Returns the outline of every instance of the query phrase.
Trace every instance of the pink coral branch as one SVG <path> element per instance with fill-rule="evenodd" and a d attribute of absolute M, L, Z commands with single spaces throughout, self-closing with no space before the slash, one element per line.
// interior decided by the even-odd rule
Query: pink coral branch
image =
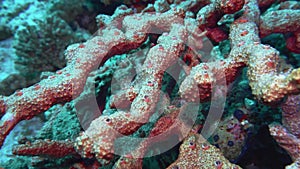
<path fill-rule="evenodd" d="M 294 135 L 299 138 L 300 138 L 300 133 L 299 129 L 300 123 L 300 95 L 292 95 L 288 96 L 286 101 L 281 105 L 282 111 L 282 122 L 285 127 Z"/>
<path fill-rule="evenodd" d="M 27 142 L 29 143 L 19 145 L 13 148 L 13 154 L 17 155 L 21 155 L 42 156 L 58 158 L 63 157 L 69 155 L 78 155 L 75 150 L 74 147 L 73 142 L 69 141 L 64 141 L 42 140 L 38 140 L 31 143 Z"/>
<path fill-rule="evenodd" d="M 260 22 L 259 26 L 260 34 L 261 37 L 264 37 L 272 33 L 281 33 L 294 32 L 299 29 L 300 23 L 300 10 L 283 9 L 285 10 L 280 10 L 269 12 L 268 12 L 260 18 Z"/>
<path fill-rule="evenodd" d="M 158 39 L 158 44 L 150 49 L 145 62 L 143 66 L 141 76 L 145 76 L 147 80 L 152 82 L 154 85 L 147 85 L 148 82 L 142 82 L 142 85 L 138 95 L 133 101 L 129 112 L 119 111 L 109 116 L 101 116 L 93 121 L 88 129 L 84 132 L 82 136 L 76 139 L 76 150 L 81 153 L 82 156 L 87 157 L 93 157 L 93 153 L 97 159 L 101 159 L 110 160 L 113 156 L 113 143 L 115 139 L 121 136 L 120 134 L 127 135 L 131 134 L 137 130 L 142 125 L 146 123 L 154 111 L 160 95 L 160 89 L 162 82 L 163 74 L 167 68 L 173 64 L 178 58 L 180 53 L 184 48 L 183 42 L 184 43 L 186 36 L 186 31 L 178 24 L 171 25 L 171 30 L 168 34 L 164 35 Z M 92 148 L 85 149 L 90 146 Z"/>
<path fill-rule="evenodd" d="M 299 168 L 300 154 L 299 155 L 300 149 L 300 139 L 299 124 L 300 124 L 299 120 L 300 116 L 299 117 L 300 109 L 300 95 L 290 95 L 287 99 L 284 104 L 281 105 L 282 111 L 282 122 L 284 126 L 277 124 L 273 124 L 269 125 L 269 127 L 270 133 L 279 145 L 287 151 L 290 155 L 294 162 L 291 166 L 287 166 L 287 168 L 292 167 L 292 166 L 298 168 Z"/>
<path fill-rule="evenodd" d="M 4 101 L 4 97 L 2 96 L 0 96 L 0 117 L 4 115 L 6 110 L 6 106 Z"/>
<path fill-rule="evenodd" d="M 260 44 L 260 39 L 258 35 L 258 29 L 257 24 L 259 20 L 259 12 L 258 5 L 253 1 L 247 1 L 244 10 L 245 10 L 244 14 L 241 18 L 237 19 L 231 27 L 230 36 L 232 46 L 232 50 L 229 57 L 237 57 L 237 59 L 245 61 L 248 67 L 248 73 L 249 83 L 252 89 L 252 93 L 256 96 L 258 100 L 261 100 L 267 103 L 277 102 L 281 100 L 286 94 L 297 93 L 299 92 L 299 87 L 298 85 L 300 76 L 299 75 L 300 69 L 295 69 L 287 73 L 283 73 L 279 72 L 278 68 L 279 52 L 275 49 L 267 45 Z"/>
<path fill-rule="evenodd" d="M 300 154 L 299 155 L 300 149 L 300 140 L 295 136 L 290 133 L 289 132 L 287 129 L 282 126 L 277 124 L 277 125 L 274 124 L 269 126 L 270 133 L 280 146 L 286 150 L 289 153 L 293 160 L 299 160 Z"/>
<path fill-rule="evenodd" d="M 220 169 L 222 168 L 239 169 L 241 168 L 237 165 L 230 163 L 222 154 L 219 149 L 218 149 L 205 140 L 200 134 L 198 134 L 191 132 L 185 139 L 180 147 L 180 151 L 178 159 L 167 168 L 168 169 L 179 168 L 201 168 L 208 169 L 215 168 Z"/>
<path fill-rule="evenodd" d="M 201 9 L 200 10 L 197 14 L 197 20 L 200 22 L 199 26 L 202 27 L 207 27 L 212 28 L 217 26 L 217 22 L 221 19 L 224 14 L 231 14 L 236 12 L 242 9 L 244 4 L 244 0 L 231 0 L 227 1 L 221 0 L 213 0 L 211 4 L 208 5 Z"/>
<path fill-rule="evenodd" d="M 239 1 L 235 0 L 224 1 L 218 0 L 200 10 L 196 19 L 184 15 L 188 12 L 175 7 L 163 13 L 148 13 L 134 14 L 127 8 L 123 6 L 117 9 L 124 11 L 120 15 L 106 16 L 99 16 L 98 20 L 101 28 L 93 38 L 84 43 L 70 46 L 66 51 L 67 66 L 49 77 L 30 87 L 22 89 L 7 97 L 0 97 L 0 113 L 2 117 L 0 123 L 0 145 L 2 145 L 6 136 L 20 121 L 29 119 L 47 110 L 55 104 L 69 102 L 80 95 L 91 71 L 100 65 L 112 55 L 124 53 L 140 46 L 146 39 L 148 35 L 154 28 L 166 33 L 160 35 L 155 46 L 152 46 L 147 56 L 141 71 L 137 78 L 140 84 L 116 96 L 111 106 L 120 107 L 124 102 L 120 102 L 125 96 L 126 108 L 131 103 L 130 111 L 119 111 L 111 115 L 104 115 L 97 118 L 90 124 L 89 128 L 76 139 L 74 144 L 76 152 L 84 158 L 95 158 L 105 164 L 114 157 L 114 142 L 117 138 L 134 133 L 138 129 L 147 122 L 154 111 L 159 98 L 163 75 L 167 68 L 173 64 L 184 50 L 187 41 L 196 49 L 201 49 L 201 36 L 196 36 L 200 32 L 192 33 L 199 27 L 205 30 L 207 34 L 214 36 L 217 42 L 226 39 L 227 35 L 216 25 L 222 15 L 238 12 L 243 7 L 243 15 L 234 21 L 230 28 L 229 38 L 231 43 L 231 50 L 229 56 L 221 60 L 205 63 L 193 62 L 192 68 L 188 75 L 180 86 L 180 95 L 187 101 L 209 100 L 213 89 L 212 85 L 223 80 L 228 84 L 234 81 L 237 77 L 241 68 L 248 67 L 248 77 L 252 92 L 258 99 L 267 103 L 276 103 L 280 101 L 287 95 L 300 92 L 300 68 L 281 72 L 278 65 L 279 53 L 276 49 L 261 43 L 259 35 L 265 36 L 275 31 L 282 33 L 289 31 L 294 32 L 294 37 L 298 38 L 299 35 L 295 28 L 300 26 L 291 27 L 286 21 L 276 22 L 277 16 L 269 23 L 264 19 L 271 16 L 260 17 L 259 4 L 254 0 Z M 209 154 L 209 166 L 239 168 L 231 164 L 214 148 L 210 145 L 198 134 L 192 133 L 185 140 L 181 147 L 181 152 L 178 160 L 169 167 L 186 166 L 187 161 L 191 162 L 198 168 L 201 160 L 208 160 L 198 153 Z M 152 135 L 161 134 L 166 128 L 165 124 L 174 122 L 165 116 L 163 123 L 158 122 L 156 127 L 152 131 Z M 293 145 L 297 143 L 296 139 L 290 135 L 283 129 L 279 127 L 273 127 L 275 135 L 281 137 L 280 132 L 289 137 L 284 139 Z M 46 150 L 35 149 L 35 145 L 30 148 L 22 146 L 15 152 L 21 154 L 29 154 L 34 151 L 42 151 L 42 154 L 47 154 Z M 277 11 L 278 15 L 286 16 L 289 20 L 288 14 Z M 299 22 L 298 18 L 290 18 L 290 22 Z M 291 154 L 297 158 L 295 152 Z M 288 142 L 280 141 L 284 144 Z M 283 26 L 284 30 L 279 29 Z"/>
<path fill-rule="evenodd" d="M 61 70 L 57 71 L 56 75 L 48 77 L 48 78 L 41 81 L 35 85 L 18 91 L 4 99 L 1 105 L 1 111 L 3 111 L 2 105 L 4 104 L 6 108 L 0 124 L 0 145 L 2 145 L 5 138 L 15 125 L 21 121 L 26 119 L 30 119 L 36 115 L 45 111 L 53 105 L 70 101 L 78 96 L 82 92 L 87 76 L 93 69 L 98 67 L 101 63 L 104 60 L 108 57 L 115 54 L 124 52 L 135 48 L 141 44 L 145 39 L 145 35 L 137 34 L 133 32 L 130 32 L 126 35 L 119 30 L 113 27 L 110 27 L 103 30 L 101 30 L 108 35 L 104 37 L 97 36 L 83 44 L 70 46 L 67 52 L 67 56 L 68 62 L 66 67 Z M 116 32 L 120 32 L 119 36 L 116 36 Z"/>
<path fill-rule="evenodd" d="M 220 42 L 228 38 L 228 36 L 217 24 L 224 14 L 232 14 L 242 9 L 242 8 L 244 4 L 244 0 L 231 0 L 227 1 L 219 0 L 213 0 L 212 3 L 200 9 L 198 13 L 197 14 L 197 20 L 199 23 L 199 28 L 203 31 L 207 31 L 206 35 L 211 39 L 215 41 L 216 42 Z"/>
<path fill-rule="evenodd" d="M 115 169 L 128 169 L 135 168 L 137 169 L 142 168 L 142 160 L 150 146 L 158 142 L 167 140 L 171 137 L 170 136 L 174 135 L 178 136 L 179 141 L 183 139 L 189 132 L 191 126 L 186 125 L 182 119 L 181 120 L 180 115 L 185 111 L 187 111 L 185 106 L 180 107 L 182 108 L 175 108 L 171 106 L 167 106 L 169 107 L 164 111 L 166 112 L 171 111 L 159 119 L 155 124 L 150 133 L 148 137 L 140 143 L 134 151 L 120 158 L 114 165 Z M 197 127 L 194 127 L 195 129 L 191 130 L 195 132 L 196 128 Z"/>

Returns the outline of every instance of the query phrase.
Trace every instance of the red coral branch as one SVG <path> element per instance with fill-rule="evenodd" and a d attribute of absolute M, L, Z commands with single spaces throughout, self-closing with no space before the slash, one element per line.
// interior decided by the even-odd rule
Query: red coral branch
<path fill-rule="evenodd" d="M 293 159 L 294 160 L 299 160 L 300 156 L 299 151 L 300 153 L 300 140 L 295 136 L 290 133 L 289 132 L 287 129 L 280 125 L 276 124 L 271 124 L 273 125 L 269 125 L 269 127 L 270 133 L 280 146 L 284 148 L 290 155 Z"/>
<path fill-rule="evenodd" d="M 195 32 L 195 27 L 199 27 L 218 42 L 228 37 L 217 24 L 220 18 L 225 14 L 235 13 L 243 8 L 243 15 L 234 21 L 230 28 L 229 39 L 231 43 L 231 50 L 229 56 L 217 61 L 200 63 L 195 61 L 191 70 L 180 86 L 180 95 L 187 101 L 205 101 L 210 99 L 214 83 L 218 83 L 224 80 L 226 85 L 233 82 L 239 74 L 239 70 L 244 67 L 248 67 L 248 77 L 252 92 L 258 99 L 267 103 L 276 103 L 280 101 L 287 95 L 300 92 L 300 69 L 291 69 L 285 72 L 279 71 L 279 53 L 276 49 L 261 43 L 260 38 L 272 33 L 283 33 L 290 32 L 294 33 L 290 41 L 297 42 L 294 47 L 288 40 L 288 45 L 296 51 L 299 47 L 299 35 L 298 31 L 300 24 L 298 10 L 288 11 L 284 10 L 268 13 L 260 18 L 259 4 L 254 0 L 239 1 L 235 0 L 216 0 L 199 11 L 196 19 L 187 14 L 188 4 L 184 9 L 175 6 L 163 13 L 150 13 L 132 14 L 131 10 L 123 6 L 117 9 L 122 13 L 111 17 L 105 16 L 98 17 L 101 28 L 96 36 L 84 43 L 70 46 L 66 51 L 67 66 L 33 86 L 20 90 L 7 97 L 0 97 L 0 115 L 2 116 L 0 126 L 0 145 L 2 145 L 5 138 L 13 128 L 17 124 L 22 120 L 29 119 L 47 110 L 55 104 L 68 102 L 79 96 L 91 71 L 100 65 L 112 55 L 124 53 L 140 46 L 146 39 L 148 34 L 157 28 L 161 31 L 156 43 L 150 50 L 138 76 L 139 84 L 121 94 L 116 96 L 111 106 L 115 107 L 124 104 L 119 100 L 126 96 L 126 105 L 132 102 L 130 111 L 119 111 L 111 115 L 100 116 L 92 122 L 88 129 L 75 140 L 75 150 L 84 158 L 95 158 L 103 164 L 109 162 L 114 154 L 114 141 L 124 135 L 130 135 L 147 122 L 155 110 L 159 98 L 163 75 L 168 67 L 172 65 L 181 55 L 185 49 L 185 45 L 190 43 L 196 50 L 201 49 L 201 32 Z M 192 162 L 196 168 L 200 167 L 199 160 L 208 160 L 198 153 L 210 154 L 208 167 L 239 167 L 229 163 L 218 151 L 210 145 L 198 134 L 192 133 L 185 140 L 181 147 L 181 153 L 178 160 L 169 167 L 191 167 L 186 165 L 187 161 Z M 49 147 L 57 148 L 65 144 L 51 143 L 40 141 L 29 146 L 23 145 L 14 150 L 18 154 L 30 154 L 55 155 Z M 168 128 L 165 124 L 175 123 L 173 117 L 166 116 L 157 123 L 149 136 L 155 136 Z M 61 157 L 69 153 L 74 153 L 74 149 L 66 145 L 67 150 L 56 155 Z M 282 133 L 288 136 L 283 128 L 274 133 Z M 290 137 L 288 141 L 295 145 L 296 141 Z M 198 5 L 192 4 L 193 8 Z M 144 152 L 140 148 L 140 153 Z"/>
<path fill-rule="evenodd" d="M 219 149 L 218 149 L 205 140 L 201 135 L 192 132 L 186 138 L 180 147 L 180 151 L 178 159 L 167 168 L 168 169 L 181 168 L 203 168 L 208 169 L 215 168 L 219 169 L 224 168 L 237 169 L 241 168 L 239 166 L 231 163 L 223 156 Z"/>
<path fill-rule="evenodd" d="M 6 109 L 6 106 L 4 101 L 4 97 L 2 96 L 0 96 L 0 117 L 2 117 L 5 113 Z"/>
<path fill-rule="evenodd" d="M 86 42 L 82 45 L 76 45 L 69 48 L 67 56 L 68 60 L 67 66 L 63 69 L 58 71 L 55 76 L 51 76 L 41 81 L 37 84 L 28 88 L 23 89 L 4 99 L 4 103 L 6 106 L 6 112 L 2 118 L 2 122 L 0 126 L 0 145 L 2 145 L 7 134 L 11 131 L 14 126 L 22 120 L 30 119 L 36 115 L 43 112 L 48 109 L 54 104 L 67 102 L 77 97 L 82 91 L 88 74 L 95 68 L 99 66 L 102 60 L 109 56 L 109 53 L 113 54 L 132 49 L 139 45 L 143 42 L 144 38 L 139 36 L 129 36 L 127 40 L 124 34 L 113 38 L 110 36 L 99 38 L 101 37 L 96 37 Z M 107 29 L 108 33 L 112 33 L 119 30 Z M 128 44 L 132 44 L 129 47 Z M 99 45 L 92 45 L 97 44 Z"/>
<path fill-rule="evenodd" d="M 32 143 L 28 142 L 26 144 L 22 144 L 15 147 L 14 146 L 13 153 L 13 154 L 18 155 L 24 155 L 39 156 L 43 156 L 57 158 L 63 157 L 69 155 L 78 155 L 75 150 L 74 147 L 73 142 L 69 141 L 62 141 L 44 140 L 37 140 Z"/>
<path fill-rule="evenodd" d="M 244 4 L 244 0 L 231 0 L 227 1 L 221 0 L 214 0 L 216 1 L 212 1 L 212 3 L 199 10 L 197 14 L 197 20 L 199 23 L 199 28 L 203 31 L 207 31 L 207 35 L 208 37 L 216 42 L 220 42 L 228 38 L 228 36 L 217 24 L 220 19 L 225 15 L 223 14 L 232 14 L 242 9 L 242 8 Z"/>
<path fill-rule="evenodd" d="M 150 49 L 142 69 L 141 76 L 146 77 L 147 80 L 153 83 L 153 85 L 147 85 L 149 82 L 142 82 L 142 85 L 138 95 L 133 101 L 130 112 L 125 112 L 119 111 L 109 116 L 102 116 L 94 120 L 84 134 L 76 140 L 76 148 L 83 156 L 90 157 L 94 154 L 96 158 L 110 160 L 113 156 L 113 143 L 115 139 L 121 136 L 120 134 L 127 135 L 131 134 L 137 130 L 142 125 L 146 123 L 154 111 L 160 95 L 160 89 L 164 71 L 178 59 L 180 53 L 183 49 L 183 42 L 185 41 L 186 33 L 185 29 L 179 25 L 173 24 L 169 33 L 163 36 L 158 39 L 158 44 Z M 87 149 L 85 147 L 93 147 Z"/>
<path fill-rule="evenodd" d="M 261 16 L 260 20 L 259 29 L 261 38 L 262 37 L 264 37 L 272 33 L 281 33 L 294 32 L 299 29 L 300 23 L 300 10 L 296 10 L 284 9 L 285 10 L 280 10 L 268 12 L 265 15 Z"/>

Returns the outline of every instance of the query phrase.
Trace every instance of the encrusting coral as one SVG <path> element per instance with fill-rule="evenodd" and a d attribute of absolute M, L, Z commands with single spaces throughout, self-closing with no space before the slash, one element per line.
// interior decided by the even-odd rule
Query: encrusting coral
<path fill-rule="evenodd" d="M 143 158 L 152 144 L 176 135 L 178 143 L 182 141 L 177 160 L 169 165 L 169 169 L 184 168 L 228 168 L 235 169 L 241 167 L 232 163 L 242 148 L 235 149 L 236 154 L 221 153 L 227 149 L 220 146 L 220 150 L 207 141 L 206 135 L 201 135 L 206 125 L 196 119 L 199 110 L 185 110 L 190 106 L 199 107 L 203 101 L 215 101 L 222 98 L 231 84 L 240 76 L 240 72 L 243 68 L 247 68 L 247 75 L 253 96 L 261 103 L 275 106 L 288 98 L 282 107 L 283 111 L 284 127 L 279 125 L 271 126 L 270 130 L 276 141 L 286 149 L 294 161 L 293 165 L 298 165 L 299 157 L 299 98 L 293 95 L 300 93 L 300 68 L 289 67 L 284 69 L 280 63 L 280 52 L 272 46 L 262 43 L 260 39 L 273 33 L 281 33 L 292 32 L 287 39 L 287 48 L 296 53 L 300 53 L 300 48 L 298 43 L 300 10 L 296 9 L 283 9 L 261 13 L 275 2 L 266 3 L 254 0 L 195 0 L 191 1 L 158 1 L 149 5 L 141 11 L 136 11 L 123 5 L 118 7 L 112 16 L 104 15 L 97 16 L 99 29 L 93 37 L 85 42 L 71 45 L 65 50 L 66 66 L 32 86 L 18 90 L 10 96 L 0 96 L 0 145 L 2 146 L 5 139 L 17 124 L 24 120 L 28 120 L 43 113 L 57 104 L 64 104 L 69 102 L 86 98 L 86 84 L 97 80 L 90 78 L 102 68 L 102 73 L 110 69 L 105 67 L 105 63 L 114 56 L 132 52 L 143 55 L 142 49 L 144 44 L 149 47 L 137 70 L 137 74 L 130 82 L 122 84 L 121 89 L 110 97 L 100 100 L 107 103 L 101 103 L 100 116 L 92 117 L 90 125 L 84 126 L 84 130 L 75 138 L 67 140 L 37 140 L 16 146 L 13 154 L 22 155 L 36 155 L 51 158 L 63 157 L 70 155 L 79 160 L 70 168 L 83 168 L 102 167 L 114 162 L 114 168 L 143 168 Z M 115 142 L 125 136 L 133 135 L 148 123 L 153 123 L 153 127 L 149 129 L 145 140 L 140 142 L 131 153 L 123 154 L 118 154 Z M 176 93 L 179 101 L 173 98 L 164 98 L 163 106 L 158 104 L 161 100 L 161 91 L 165 81 L 165 75 L 173 65 L 182 66 L 181 71 L 175 73 L 182 82 L 173 88 L 170 93 Z M 199 54 L 201 50 L 205 50 L 205 39 L 209 39 L 215 43 L 220 43 L 226 39 L 230 40 L 230 49 L 227 56 L 206 58 Z M 244 118 L 228 116 L 220 123 L 223 128 L 216 130 L 216 133 L 228 132 L 228 128 L 224 128 L 231 117 L 238 129 L 229 138 L 238 136 L 239 142 L 236 146 L 244 146 L 249 124 Z M 229 29 L 218 23 L 224 15 L 234 17 Z M 147 140 L 160 135 L 165 136 L 151 142 Z M 162 8 L 158 8 L 156 4 L 164 4 Z M 115 155 L 122 156 L 116 162 Z M 93 161 L 85 164 L 86 158 Z M 104 97 L 99 90 L 97 94 Z M 218 122 L 212 122 L 212 127 Z M 157 114 L 157 107 L 161 108 Z M 105 85 L 99 84 L 100 88 Z M 102 80 L 105 84 L 109 82 Z M 154 116 L 158 116 L 154 121 Z M 184 116 L 179 115 L 183 112 Z M 229 144 L 228 140 L 224 141 Z"/>

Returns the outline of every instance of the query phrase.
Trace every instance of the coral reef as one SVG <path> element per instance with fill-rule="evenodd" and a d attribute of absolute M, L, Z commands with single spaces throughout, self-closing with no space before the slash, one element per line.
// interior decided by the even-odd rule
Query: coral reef
<path fill-rule="evenodd" d="M 1 3 L 1 10 L 0 14 L 1 18 L 1 29 L 0 33 L 3 38 L 9 37 L 13 35 L 12 41 L 14 52 L 10 53 L 14 55 L 13 63 L 14 61 L 16 71 L 10 74 L 15 77 L 14 79 L 19 81 L 18 85 L 10 86 L 9 83 L 15 83 L 8 77 L 3 79 L 0 84 L 4 86 L 7 90 L 5 91 L 1 91 L 1 94 L 9 95 L 17 89 L 23 88 L 38 82 L 42 72 L 53 71 L 63 68 L 66 63 L 64 56 L 64 51 L 67 46 L 74 43 L 87 40 L 90 36 L 89 30 L 81 29 L 80 24 L 75 21 L 77 16 L 85 12 L 83 7 L 86 6 L 86 9 L 91 11 L 88 7 L 89 2 L 80 1 L 76 1 L 66 4 L 59 1 L 42 2 L 29 0 L 15 3 L 8 0 Z"/>
<path fill-rule="evenodd" d="M 294 162 L 293 164 L 286 168 L 299 168 L 299 159 L 300 161 L 299 152 L 299 146 L 300 142 L 299 137 L 299 122 L 300 104 L 300 96 L 298 95 L 290 95 L 282 106 L 282 116 L 283 116 L 282 120 L 282 125 L 278 124 L 271 124 L 270 127 L 270 133 L 279 144 L 281 146 L 289 153 L 292 158 Z"/>
<path fill-rule="evenodd" d="M 11 134 L 22 122 L 35 118 L 41 119 L 42 126 L 37 133 L 29 133 L 18 136 L 18 145 L 14 145 L 9 160 L 0 165 L 6 169 L 12 161 L 21 161 L 22 164 L 17 163 L 11 168 L 68 168 L 72 169 L 91 168 L 139 169 L 144 168 L 231 168 L 231 169 L 252 167 L 273 168 L 254 159 L 243 160 L 251 146 L 264 140 L 255 140 L 265 126 L 269 126 L 269 133 L 274 139 L 273 149 L 278 150 L 278 154 L 291 158 L 280 163 L 287 168 L 300 168 L 299 131 L 300 95 L 300 68 L 296 58 L 300 51 L 300 17 L 299 2 L 275 0 L 194 0 L 190 1 L 172 0 L 142 1 L 101 1 L 108 8 L 117 4 L 114 13 L 107 11 L 94 16 L 96 22 L 89 26 L 90 19 L 88 15 L 93 15 L 92 5 L 98 4 L 93 1 L 80 1 L 64 3 L 54 0 L 48 2 L 28 0 L 10 7 L 13 3 L 8 0 L 0 4 L 4 10 L 0 12 L 1 20 L 0 39 L 14 38 L 3 41 L 3 48 L 11 49 L 13 45 L 16 55 L 3 52 L 3 64 L 14 62 L 12 70 L 19 72 L 14 76 L 6 68 L 0 80 L 9 79 L 1 83 L 1 91 L 14 90 L 13 94 L 0 95 L 0 147 L 5 147 Z M 24 84 L 8 87 L 13 80 L 20 81 L 25 80 Z M 94 35 L 89 36 L 95 23 L 99 28 Z M 286 45 L 278 45 L 276 35 Z M 35 15 L 39 8 L 44 10 Z"/>
<path fill-rule="evenodd" d="M 215 147 L 209 144 L 205 139 L 200 136 L 196 134 L 192 134 L 187 136 L 185 140 L 183 142 L 180 148 L 180 154 L 178 158 L 168 169 L 179 168 L 206 168 L 204 169 L 215 168 L 220 169 L 222 168 L 239 169 L 240 167 L 236 165 L 230 163 L 227 159 L 223 157 L 219 150 Z"/>

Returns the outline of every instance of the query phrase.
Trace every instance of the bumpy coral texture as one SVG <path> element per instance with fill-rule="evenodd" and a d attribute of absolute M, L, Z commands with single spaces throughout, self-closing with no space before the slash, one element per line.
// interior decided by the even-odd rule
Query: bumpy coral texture
<path fill-rule="evenodd" d="M 261 12 L 272 5 L 274 1 L 268 3 L 254 0 L 170 1 L 157 1 L 142 9 L 123 5 L 118 7 L 112 16 L 104 15 L 97 16 L 99 29 L 93 37 L 85 42 L 71 45 L 64 51 L 66 66 L 32 86 L 18 90 L 9 96 L 0 96 L 0 146 L 15 126 L 23 120 L 27 120 L 39 115 L 56 105 L 89 98 L 88 90 L 86 84 L 102 79 L 99 89 L 107 83 L 105 77 L 94 76 L 98 71 L 111 71 L 103 64 L 116 55 L 129 54 L 133 52 L 142 55 L 141 49 L 149 48 L 141 62 L 131 63 L 138 65 L 136 70 L 137 76 L 121 84 L 119 92 L 113 93 L 110 98 L 105 98 L 108 93 L 98 89 L 98 97 L 101 111 L 96 116 L 91 118 L 89 125 L 83 125 L 84 131 L 70 140 L 39 140 L 15 147 L 14 153 L 20 155 L 36 155 L 50 157 L 63 157 L 69 155 L 81 160 L 74 162 L 72 168 L 88 168 L 104 166 L 114 162 L 114 168 L 142 168 L 142 158 L 153 144 L 146 141 L 139 143 L 131 154 L 121 154 L 121 158 L 115 163 L 115 141 L 125 136 L 132 136 L 143 127 L 150 123 L 154 123 L 152 128 L 142 135 L 150 138 L 159 135 L 163 135 L 167 138 L 176 135 L 181 143 L 177 160 L 170 163 L 168 168 L 228 168 L 235 169 L 241 167 L 231 162 L 239 155 L 247 137 L 247 129 L 248 121 L 242 118 L 230 116 L 224 117 L 214 134 L 221 136 L 223 140 L 217 140 L 214 144 L 220 144 L 220 150 L 210 143 L 200 134 L 204 122 L 195 121 L 197 117 L 187 115 L 183 118 L 179 115 L 181 111 L 185 112 L 185 106 L 201 104 L 210 100 L 215 101 L 226 95 L 227 86 L 233 83 L 240 75 L 240 71 L 245 67 L 252 94 L 260 103 L 275 106 L 284 101 L 285 97 L 289 97 L 282 107 L 285 128 L 279 125 L 270 125 L 270 133 L 281 146 L 287 150 L 294 161 L 293 165 L 298 165 L 300 150 L 290 148 L 299 146 L 299 115 L 299 98 L 293 95 L 300 94 L 300 68 L 289 67 L 284 69 L 281 65 L 279 51 L 273 47 L 262 43 L 261 38 L 273 33 L 282 33 L 291 32 L 286 40 L 286 47 L 293 52 L 299 52 L 298 38 L 299 34 L 299 18 L 300 11 L 296 9 L 284 9 L 276 11 L 268 11 L 261 16 Z M 164 98 L 163 106 L 159 105 L 162 96 L 161 90 L 165 82 L 165 75 L 173 65 L 182 65 L 183 72 L 176 72 L 180 80 L 176 92 L 179 101 L 173 98 Z M 198 54 L 203 48 L 206 39 L 212 40 L 214 45 L 228 39 L 230 43 L 230 49 L 228 55 L 219 57 L 215 56 L 208 59 Z M 228 29 L 218 23 L 225 15 L 234 19 Z M 49 23 L 66 24 L 62 19 L 49 17 Z M 224 144 L 231 146 L 230 141 L 235 141 L 236 145 L 232 145 L 235 153 L 229 153 Z M 83 118 L 94 113 L 85 110 L 78 115 Z M 216 84 L 224 84 L 219 88 L 212 88 Z M 68 26 L 63 31 L 72 31 Z M 24 34 L 33 29 L 23 30 Z M 61 32 L 55 32 L 55 36 L 59 36 Z M 120 63 L 118 67 L 127 67 Z M 213 97 L 216 92 L 218 97 Z M 231 122 L 233 126 L 226 124 Z M 212 126 L 218 123 L 213 122 Z M 68 40 L 73 41 L 73 37 Z M 160 110 L 156 109 L 161 106 Z"/>

